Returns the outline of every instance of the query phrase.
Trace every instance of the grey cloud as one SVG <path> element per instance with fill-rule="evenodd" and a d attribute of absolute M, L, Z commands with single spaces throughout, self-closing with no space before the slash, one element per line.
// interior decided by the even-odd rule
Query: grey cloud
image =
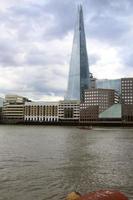
<path fill-rule="evenodd" d="M 51 88 L 47 85 L 43 84 L 45 85 L 41 84 L 40 86 L 40 83 L 35 83 L 32 89 L 33 89 L 33 90 L 36 94 L 38 91 L 42 94 L 49 95 L 51 95 L 52 92 L 55 96 L 64 96 L 64 90 L 62 89 L 57 88 L 55 89 L 56 88 Z"/>
<path fill-rule="evenodd" d="M 22 94 L 30 97 L 29 94 L 31 95 L 40 97 L 40 98 L 45 95 L 48 96 L 54 95 L 55 96 L 64 96 L 65 91 L 64 84 L 66 81 L 66 77 L 60 78 L 60 75 L 55 73 L 54 74 L 54 70 L 47 68 L 46 70 L 44 67 L 40 67 L 36 68 L 36 66 L 31 67 L 33 68 L 27 68 L 23 69 L 23 67 L 21 70 L 17 69 L 16 70 L 11 68 L 10 70 L 11 74 L 16 73 L 15 80 L 11 75 L 10 80 L 7 79 L 7 83 L 5 87 L 3 87 L 3 82 L 0 86 L 0 92 L 1 94 L 14 93 Z M 3 69 L 3 76 L 7 74 L 5 72 Z M 9 88 L 8 86 L 9 84 L 10 82 L 11 84 Z M 63 82 L 63 86 L 62 84 Z"/>
<path fill-rule="evenodd" d="M 44 95 L 50 95 L 52 93 L 58 96 L 64 96 L 64 90 L 65 90 L 62 86 L 62 80 L 60 80 L 60 76 L 59 75 L 54 73 L 54 70 L 48 70 L 48 71 L 44 69 L 40 68 L 39 69 L 37 74 L 32 73 L 34 74 L 33 75 L 32 79 L 30 79 L 26 80 L 27 77 L 25 77 L 26 86 L 28 91 L 31 92 L 36 93 L 38 92 Z M 63 78 L 63 82 L 65 82 L 65 78 Z"/>
<path fill-rule="evenodd" d="M 74 25 L 75 19 L 75 1 L 66 0 L 68 1 L 66 1 L 58 0 L 58 4 L 57 1 L 53 0 L 54 1 L 49 1 L 49 5 L 48 3 L 46 7 L 45 6 L 45 11 L 48 12 L 52 13 L 55 18 L 55 24 L 49 32 L 48 31 L 49 37 L 63 37 L 68 31 L 72 30 Z"/>
<path fill-rule="evenodd" d="M 97 17 L 93 17 L 90 23 L 87 28 L 90 37 L 96 38 L 103 41 L 115 44 L 116 43 L 120 43 L 124 36 L 130 28 L 126 23 L 117 19 L 109 17 L 103 16 L 95 16 Z"/>
<path fill-rule="evenodd" d="M 32 51 L 28 53 L 30 54 L 27 54 L 27 56 L 25 60 L 25 64 L 30 65 L 47 65 L 45 66 L 50 65 L 63 65 L 65 61 L 64 62 L 64 58 L 60 57 L 62 56 L 56 53 L 53 55 L 47 54 L 49 53 L 42 51 L 44 52 L 40 52 L 36 50 L 37 51 Z"/>
<path fill-rule="evenodd" d="M 16 43 L 14 42 L 13 44 L 11 40 L 3 40 L 5 41 L 0 41 L 0 63 L 1 65 L 6 67 L 7 66 L 17 66 L 19 64 L 17 60 L 17 52 L 18 48 Z"/>
<path fill-rule="evenodd" d="M 16 15 L 20 17 L 25 17 L 25 18 L 29 17 L 33 18 L 40 17 L 43 13 L 43 7 L 35 4 L 36 5 L 30 4 L 26 3 L 28 4 L 19 7 L 18 5 L 16 6 L 14 6 L 10 7 L 10 12 L 14 15 Z"/>
<path fill-rule="evenodd" d="M 131 52 L 127 53 L 124 54 L 126 55 L 123 55 L 123 58 L 122 56 L 124 64 L 129 68 L 132 68 L 133 70 L 133 53 Z M 123 53 L 124 53 L 124 52 L 123 51 Z"/>
<path fill-rule="evenodd" d="M 94 38 L 112 45 L 123 46 L 123 41 L 129 38 L 127 36 L 128 34 L 132 28 L 129 24 L 129 20 L 132 20 L 133 18 L 131 6 L 132 1 L 130 0 L 122 0 L 124 1 L 119 0 L 115 1 L 116 0 L 108 1 L 110 0 L 105 0 L 97 1 L 99 0 L 96 0 L 92 1 L 88 1 L 86 8 L 86 26 L 87 36 L 90 38 Z M 90 8 L 91 11 L 87 13 L 87 10 Z"/>
<path fill-rule="evenodd" d="M 7 54 L 1 54 L 0 52 L 0 62 L 2 65 L 3 66 L 16 66 L 16 62 L 10 53 L 9 54 L 5 53 Z"/>
<path fill-rule="evenodd" d="M 46 12 L 45 12 L 43 8 L 35 5 L 29 4 L 27 2 L 27 5 L 19 5 L 15 6 L 15 5 L 11 7 L 7 10 L 5 12 L 1 12 L 0 15 L 0 23 L 4 25 L 5 29 L 7 29 L 9 32 L 12 31 L 16 33 L 16 38 L 15 38 L 18 42 L 21 41 L 25 42 L 26 41 L 33 41 L 38 40 L 42 41 L 45 31 L 50 27 L 46 27 L 51 24 L 52 15 Z"/>
<path fill-rule="evenodd" d="M 90 65 L 95 65 L 96 64 L 99 59 L 100 61 L 100 57 L 98 55 L 92 54 L 90 55 L 89 56 L 89 65 L 92 66 Z"/>
<path fill-rule="evenodd" d="M 99 16 L 100 15 L 107 16 L 111 16 L 112 18 L 116 17 L 119 18 L 117 17 L 122 17 L 126 15 L 132 14 L 132 7 L 133 3 L 132 0 L 110 0 L 112 1 L 108 0 L 92 0 L 94 1 L 88 0 L 83 1 L 85 2 L 84 5 L 85 5 L 86 15 L 90 16 L 95 15 Z"/>
<path fill-rule="evenodd" d="M 46 39 L 59 38 L 65 36 L 66 33 L 70 30 L 71 30 L 74 24 L 74 16 L 73 11 L 75 11 L 73 2 L 71 4 L 67 1 L 61 1 L 57 3 L 56 0 L 40 6 L 39 4 L 31 4 L 24 6 L 13 6 L 9 9 L 9 13 L 10 17 L 8 17 L 7 21 L 8 25 L 12 26 L 13 28 L 17 26 L 18 32 L 19 30 L 19 35 L 21 35 L 21 39 L 29 40 L 31 35 L 32 36 L 35 32 L 36 36 L 38 33 L 40 38 L 41 35 L 41 39 L 48 40 Z M 47 24 L 51 25 L 45 31 L 46 25 Z M 53 24 L 51 24 L 51 19 L 52 21 Z M 43 29 L 44 26 L 44 31 Z"/>

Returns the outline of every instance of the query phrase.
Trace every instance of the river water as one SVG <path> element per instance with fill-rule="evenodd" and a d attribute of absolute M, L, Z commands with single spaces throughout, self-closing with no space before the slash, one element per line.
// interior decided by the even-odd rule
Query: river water
<path fill-rule="evenodd" d="M 107 128 L 94 128 L 91 130 L 82 130 L 75 127 L 38 126 L 5 126 L 1 125 L 0 128 L 0 200 L 63 200 L 68 193 L 75 190 L 84 194 L 84 193 L 100 189 L 106 189 L 106 188 L 122 190 L 131 199 L 133 199 L 133 129 Z"/>

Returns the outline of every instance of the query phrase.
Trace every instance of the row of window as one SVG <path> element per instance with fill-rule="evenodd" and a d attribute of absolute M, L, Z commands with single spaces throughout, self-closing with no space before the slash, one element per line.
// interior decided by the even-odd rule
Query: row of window
<path fill-rule="evenodd" d="M 45 106 L 43 107 L 25 107 L 25 115 L 30 116 L 37 116 L 35 115 L 39 116 L 39 115 L 43 116 L 41 115 L 46 116 L 52 116 L 50 115 L 55 116 L 56 116 L 58 112 L 56 105 L 54 108 L 54 106 L 50 107 Z"/>
<path fill-rule="evenodd" d="M 125 78 L 127 79 L 122 79 L 122 83 L 127 82 L 133 82 L 133 78 L 128 79 L 130 78 Z"/>
<path fill-rule="evenodd" d="M 59 120 L 55 118 L 25 118 L 25 121 L 30 121 L 43 122 L 54 122 Z"/>
<path fill-rule="evenodd" d="M 133 96 L 133 95 L 129 95 L 125 94 L 126 95 L 122 95 L 122 98 L 131 98 L 132 100 Z"/>

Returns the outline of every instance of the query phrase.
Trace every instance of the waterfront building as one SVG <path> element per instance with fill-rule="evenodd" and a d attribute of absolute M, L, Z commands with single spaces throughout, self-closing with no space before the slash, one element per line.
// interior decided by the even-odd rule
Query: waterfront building
<path fill-rule="evenodd" d="M 71 100 L 63 100 L 65 101 L 60 101 L 59 103 L 59 107 L 58 111 L 59 121 L 79 121 L 80 111 L 80 101 L 73 100 L 69 101 Z"/>
<path fill-rule="evenodd" d="M 119 101 L 119 97 L 115 91 L 111 89 L 88 89 L 90 90 L 85 90 L 85 95 L 84 93 L 85 98 L 84 103 L 81 103 L 80 106 L 80 121 L 93 121 L 98 120 L 98 117 L 100 113 L 104 111 L 110 107 L 114 104 L 118 103 Z"/>
<path fill-rule="evenodd" d="M 58 122 L 58 109 L 59 103 L 57 102 L 27 102 L 25 103 L 24 116 L 24 121 L 27 122 Z"/>
<path fill-rule="evenodd" d="M 92 89 L 88 90 L 85 90 L 85 99 L 84 104 L 80 104 L 82 105 L 81 108 L 83 107 L 92 106 L 97 106 L 98 104 L 99 108 L 99 113 L 103 112 L 105 110 L 114 104 L 119 102 L 119 97 L 115 91 L 111 89 Z"/>
<path fill-rule="evenodd" d="M 3 103 L 2 114 L 2 121 L 5 123 L 16 123 L 23 122 L 24 120 L 24 103 L 28 101 L 30 101 L 26 98 L 21 96 L 15 95 L 6 95 Z"/>
<path fill-rule="evenodd" d="M 0 122 L 2 119 L 2 109 L 3 107 L 4 99 L 0 97 Z"/>
<path fill-rule="evenodd" d="M 121 81 L 121 92 L 122 108 L 122 119 L 125 121 L 133 121 L 133 78 L 122 78 Z"/>
<path fill-rule="evenodd" d="M 79 100 L 83 101 L 84 97 L 84 90 L 90 88 L 90 81 L 89 70 L 88 57 L 87 53 L 86 42 L 84 26 L 83 13 L 82 7 L 81 4 L 78 8 L 78 13 L 75 30 L 73 44 L 72 52 L 71 57 L 70 65 L 68 82 L 68 86 L 67 91 L 65 96 L 65 100 Z"/>
<path fill-rule="evenodd" d="M 108 89 L 112 89 L 116 91 L 117 92 L 119 93 L 117 94 L 121 94 L 121 79 L 97 79 L 96 82 L 96 88 Z"/>

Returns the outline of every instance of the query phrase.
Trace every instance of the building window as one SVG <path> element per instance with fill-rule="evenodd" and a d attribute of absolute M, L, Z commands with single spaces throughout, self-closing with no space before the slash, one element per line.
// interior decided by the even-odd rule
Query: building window
<path fill-rule="evenodd" d="M 65 108 L 64 111 L 64 118 L 73 118 L 73 108 Z"/>

